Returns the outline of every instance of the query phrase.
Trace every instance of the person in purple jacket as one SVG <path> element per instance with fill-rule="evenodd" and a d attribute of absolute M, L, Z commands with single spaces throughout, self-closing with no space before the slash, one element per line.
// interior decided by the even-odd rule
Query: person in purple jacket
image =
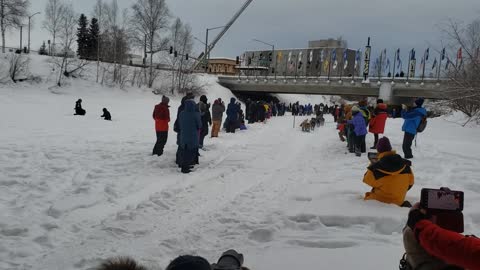
<path fill-rule="evenodd" d="M 356 156 L 360 157 L 361 153 L 365 153 L 366 151 L 366 144 L 365 140 L 368 133 L 366 126 L 366 123 L 364 118 L 359 107 L 354 105 L 352 109 L 353 119 L 346 122 L 353 125 L 354 127 L 355 138 L 354 142 L 355 146 L 355 150 Z"/>

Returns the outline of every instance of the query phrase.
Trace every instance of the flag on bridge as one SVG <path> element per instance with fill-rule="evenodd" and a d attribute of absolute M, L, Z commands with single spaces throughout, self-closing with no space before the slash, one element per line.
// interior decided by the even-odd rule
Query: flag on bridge
<path fill-rule="evenodd" d="M 361 59 L 361 52 L 359 48 L 356 53 L 355 62 L 355 66 L 354 68 L 356 71 L 360 63 Z"/>
<path fill-rule="evenodd" d="M 420 70 L 423 70 L 425 66 L 425 58 L 423 58 L 421 59 Z"/>
<path fill-rule="evenodd" d="M 347 69 L 348 65 L 348 50 L 346 49 L 344 49 L 343 61 L 344 63 L 344 70 Z"/>
<path fill-rule="evenodd" d="M 328 60 L 325 60 L 324 63 L 324 71 L 327 72 L 328 70 L 328 68 L 330 64 Z"/>
<path fill-rule="evenodd" d="M 385 69 L 386 73 L 388 71 L 389 73 L 391 66 L 390 59 L 387 59 Z"/>
<path fill-rule="evenodd" d="M 277 62 L 281 62 L 283 58 L 283 54 L 280 50 L 280 52 L 278 52 L 277 57 Z"/>
<path fill-rule="evenodd" d="M 458 52 L 457 53 L 457 60 L 463 59 L 462 58 L 462 48 L 459 48 Z"/>
<path fill-rule="evenodd" d="M 449 58 L 447 58 L 447 62 L 445 68 L 445 70 L 448 70 L 449 66 L 451 62 Z"/>
<path fill-rule="evenodd" d="M 428 47 L 425 53 L 425 62 L 429 60 L 429 49 Z"/>
<path fill-rule="evenodd" d="M 442 50 L 441 56 L 441 60 L 445 60 L 446 54 L 446 50 L 444 47 Z"/>
<path fill-rule="evenodd" d="M 332 66 L 334 70 L 336 69 L 338 64 L 337 59 L 336 49 L 334 49 L 332 55 L 333 66 Z"/>
<path fill-rule="evenodd" d="M 433 63 L 432 70 L 435 69 L 438 63 L 437 64 L 437 59 L 436 57 Z"/>

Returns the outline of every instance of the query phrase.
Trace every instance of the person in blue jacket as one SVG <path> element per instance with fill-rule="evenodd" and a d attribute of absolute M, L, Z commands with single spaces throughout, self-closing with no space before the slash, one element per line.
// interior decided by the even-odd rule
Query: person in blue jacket
<path fill-rule="evenodd" d="M 229 133 L 235 133 L 235 130 L 237 125 L 238 119 L 239 107 L 236 103 L 236 99 L 232 97 L 226 111 L 227 116 L 226 123 L 226 132 Z"/>
<path fill-rule="evenodd" d="M 361 153 L 365 153 L 366 151 L 366 141 L 365 143 L 366 136 L 368 132 L 366 126 L 366 122 L 364 117 L 359 106 L 353 106 L 352 109 L 353 118 L 352 120 L 348 120 L 347 123 L 352 124 L 354 127 L 355 140 L 354 138 L 355 150 L 356 156 L 360 157 Z"/>
<path fill-rule="evenodd" d="M 419 98 L 415 100 L 415 108 L 408 110 L 408 107 L 403 103 L 402 108 L 401 117 L 405 120 L 401 130 L 404 131 L 403 150 L 405 159 L 412 159 L 413 157 L 412 151 L 411 147 L 414 139 L 417 133 L 417 129 L 421 122 L 423 118 L 427 116 L 427 112 L 425 108 L 422 107 L 424 102 L 424 98 Z"/>
<path fill-rule="evenodd" d="M 182 156 L 181 163 L 182 173 L 190 173 L 191 166 L 194 166 L 195 161 L 198 157 L 198 153 L 200 130 L 202 127 L 200 112 L 197 111 L 196 103 L 192 100 L 189 99 L 184 102 L 185 109 L 180 113 L 179 118 L 179 124 L 181 132 L 180 135 L 180 143 L 179 147 L 181 148 Z"/>

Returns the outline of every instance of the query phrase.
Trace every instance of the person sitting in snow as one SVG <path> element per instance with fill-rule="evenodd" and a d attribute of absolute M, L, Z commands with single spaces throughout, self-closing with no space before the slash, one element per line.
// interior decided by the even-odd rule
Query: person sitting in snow
<path fill-rule="evenodd" d="M 377 144 L 378 158 L 378 162 L 371 164 L 364 176 L 363 182 L 372 187 L 371 192 L 366 192 L 364 200 L 377 200 L 386 203 L 409 207 L 411 206 L 405 199 L 407 191 L 411 189 L 414 184 L 414 175 L 411 166 L 411 162 L 404 159 L 394 151 L 393 152 L 389 139 L 386 137 L 382 137 Z"/>
<path fill-rule="evenodd" d="M 110 112 L 105 108 L 103 108 L 103 114 L 104 115 L 100 116 L 104 118 L 104 120 L 110 121 L 112 120 Z"/>
<path fill-rule="evenodd" d="M 82 107 L 82 99 L 78 99 L 76 102 L 75 106 L 74 110 L 75 108 L 75 114 L 73 115 L 79 115 L 84 116 L 86 113 L 86 109 L 85 111 Z"/>

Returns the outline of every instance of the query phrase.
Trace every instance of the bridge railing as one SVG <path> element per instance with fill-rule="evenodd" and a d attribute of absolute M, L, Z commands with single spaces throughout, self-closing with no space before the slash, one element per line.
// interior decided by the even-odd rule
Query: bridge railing
<path fill-rule="evenodd" d="M 375 77 L 371 77 L 366 81 L 361 77 L 351 78 L 353 77 L 327 76 L 309 76 L 305 77 L 293 76 L 284 76 L 280 77 L 268 76 L 247 76 L 243 75 L 239 76 L 232 76 L 219 76 L 220 80 L 234 80 L 238 83 L 254 83 L 283 84 L 281 83 L 288 84 L 288 83 L 303 84 L 325 83 L 332 84 L 344 84 L 348 83 L 353 84 L 367 84 L 378 83 L 376 84 L 389 83 L 396 84 L 396 83 L 408 85 L 411 84 L 421 84 L 419 85 L 430 84 L 441 85 L 448 81 L 448 79 L 440 78 L 442 79 L 432 78 L 410 78 L 400 77 L 392 78 L 380 77 L 382 78 Z"/>

